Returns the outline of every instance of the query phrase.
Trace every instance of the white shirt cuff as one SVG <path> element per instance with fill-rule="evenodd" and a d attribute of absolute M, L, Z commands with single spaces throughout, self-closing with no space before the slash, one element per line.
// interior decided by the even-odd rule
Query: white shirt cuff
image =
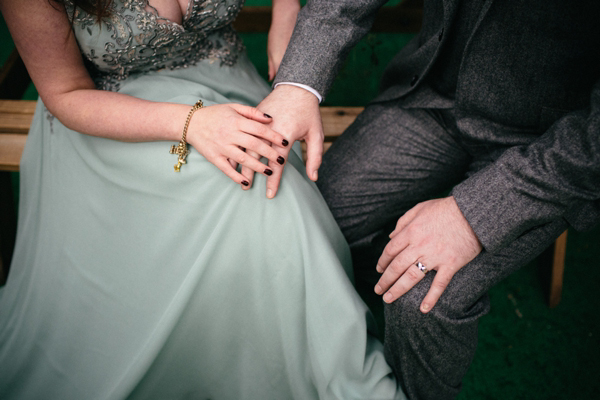
<path fill-rule="evenodd" d="M 303 84 L 292 82 L 280 82 L 276 84 L 275 83 L 274 88 L 275 88 L 280 85 L 290 85 L 302 88 L 310 92 L 316 96 L 320 104 L 322 102 L 323 98 L 316 90 L 309 86 Z"/>

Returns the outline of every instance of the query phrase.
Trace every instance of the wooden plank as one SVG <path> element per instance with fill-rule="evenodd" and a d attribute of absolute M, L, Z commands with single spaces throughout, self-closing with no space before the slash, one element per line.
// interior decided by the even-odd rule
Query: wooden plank
<path fill-rule="evenodd" d="M 36 101 L 8 100 L 0 100 L 0 133 L 3 134 L 7 133 L 16 134 L 27 134 L 32 120 L 36 105 Z"/>
<path fill-rule="evenodd" d="M 0 113 L 0 134 L 10 133 L 19 134 L 27 134 L 32 121 L 33 115 L 23 114 L 4 114 Z"/>
<path fill-rule="evenodd" d="M 0 171 L 19 171 L 19 164 L 27 137 L 27 135 L 21 134 L 10 134 L 6 133 L 4 134 L 0 134 Z"/>
<path fill-rule="evenodd" d="M 552 267 L 550 281 L 550 290 L 548 302 L 550 309 L 555 307 L 560 303 L 562 293 L 564 270 L 564 265 L 566 253 L 567 239 L 567 231 L 564 231 L 555 242 L 553 247 L 552 262 Z"/>
<path fill-rule="evenodd" d="M 0 114 L 4 113 L 17 114 L 26 114 L 33 115 L 36 107 L 37 102 L 34 100 L 0 100 Z"/>
<path fill-rule="evenodd" d="M 323 129 L 325 136 L 325 142 L 331 142 L 341 135 L 350 124 L 355 120 L 358 115 L 365 108 L 361 107 L 322 107 L 320 108 L 323 125 Z"/>

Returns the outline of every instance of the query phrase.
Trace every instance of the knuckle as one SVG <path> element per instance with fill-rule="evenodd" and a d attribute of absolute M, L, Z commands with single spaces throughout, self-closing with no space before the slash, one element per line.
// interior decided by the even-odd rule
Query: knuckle
<path fill-rule="evenodd" d="M 401 274 L 402 273 L 404 269 L 402 267 L 399 262 L 395 261 L 394 261 L 390 264 L 389 268 L 391 271 L 397 274 Z"/>
<path fill-rule="evenodd" d="M 383 254 L 387 257 L 393 257 L 396 253 L 395 247 L 396 247 L 394 242 L 390 242 L 384 249 Z"/>
<path fill-rule="evenodd" d="M 412 281 L 419 281 L 423 274 L 419 271 L 415 271 L 414 269 L 410 268 L 406 271 L 405 275 Z"/>
<path fill-rule="evenodd" d="M 446 288 L 449 282 L 449 279 L 445 278 L 442 277 L 442 278 L 433 281 L 432 286 L 433 286 L 439 289 L 443 289 L 442 290 Z"/>
<path fill-rule="evenodd" d="M 260 124 L 257 124 L 255 130 L 254 129 L 255 134 L 262 137 L 267 136 L 267 129 L 264 125 Z"/>
<path fill-rule="evenodd" d="M 417 224 L 411 223 L 410 223 L 405 227 L 405 231 L 411 236 L 416 236 L 420 230 Z"/>

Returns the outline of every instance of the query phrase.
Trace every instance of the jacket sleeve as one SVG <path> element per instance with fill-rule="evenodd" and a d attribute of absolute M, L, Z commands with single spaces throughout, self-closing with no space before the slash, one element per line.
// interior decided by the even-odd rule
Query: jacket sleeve
<path fill-rule="evenodd" d="M 589 108 L 572 112 L 558 120 L 540 137 L 528 145 L 510 148 L 495 162 L 464 181 L 453 189 L 452 193 L 459 207 L 487 251 L 493 252 L 505 246 L 530 229 L 558 218 L 564 218 L 577 229 L 588 229 L 600 220 L 600 80 L 592 89 Z"/>
<path fill-rule="evenodd" d="M 350 49 L 370 30 L 377 11 L 387 0 L 308 0 L 298 15 L 298 20 L 291 39 L 273 84 L 284 82 L 293 82 L 300 83 L 310 86 L 324 96 L 332 86 L 333 81 Z"/>

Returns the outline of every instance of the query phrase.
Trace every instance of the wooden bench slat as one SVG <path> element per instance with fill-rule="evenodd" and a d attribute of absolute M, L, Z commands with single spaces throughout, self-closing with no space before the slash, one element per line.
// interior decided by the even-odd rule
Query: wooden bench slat
<path fill-rule="evenodd" d="M 9 133 L 27 134 L 29 130 L 32 120 L 33 115 L 23 114 L 4 114 L 0 113 L 0 134 Z"/>
<path fill-rule="evenodd" d="M 0 100 L 0 171 L 18 171 L 20 157 L 22 153 L 35 108 L 36 101 L 24 101 Z M 320 107 L 321 112 L 325 137 L 324 150 L 325 152 L 334 140 L 341 135 L 363 109 L 363 107 Z M 303 151 L 305 156 L 305 146 L 303 142 Z"/>
<path fill-rule="evenodd" d="M 4 134 L 0 134 L 0 171 L 18 171 L 20 160 L 25 144 L 28 135 L 18 134 Z"/>
<path fill-rule="evenodd" d="M 34 100 L 0 100 L 0 114 L 6 113 L 13 114 L 24 114 L 33 115 L 36 107 L 37 102 Z"/>
<path fill-rule="evenodd" d="M 355 120 L 358 115 L 365 107 L 320 107 L 325 137 L 325 142 L 329 142 L 334 140 L 343 133 L 348 126 Z"/>

